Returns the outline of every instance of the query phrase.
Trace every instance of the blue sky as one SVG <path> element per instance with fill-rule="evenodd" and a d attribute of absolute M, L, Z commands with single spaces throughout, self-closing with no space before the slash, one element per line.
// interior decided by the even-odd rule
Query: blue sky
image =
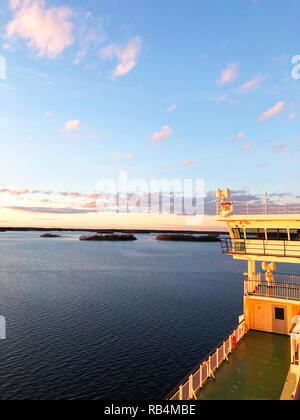
<path fill-rule="evenodd" d="M 1 174 L 2 202 L 17 205 L 17 200 L 23 200 L 28 206 L 33 199 L 27 192 L 38 191 L 93 193 L 100 178 L 117 176 L 119 170 L 128 169 L 131 177 L 203 178 L 207 192 L 223 186 L 255 195 L 265 192 L 299 195 L 299 155 L 300 81 L 292 78 L 292 57 L 300 54 L 298 31 L 299 1 L 267 0 L 118 0 L 100 1 L 2 0 L 0 8 L 2 55 L 6 58 L 7 70 L 6 80 L 0 80 L 1 104 Z"/>

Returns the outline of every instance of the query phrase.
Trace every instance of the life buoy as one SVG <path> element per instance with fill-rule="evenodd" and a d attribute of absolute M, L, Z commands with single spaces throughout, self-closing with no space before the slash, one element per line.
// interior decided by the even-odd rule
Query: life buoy
<path fill-rule="evenodd" d="M 223 202 L 223 209 L 227 210 L 228 211 L 229 211 L 232 205 L 233 204 L 229 202 L 225 202 L 224 204 Z"/>
<path fill-rule="evenodd" d="M 234 335 L 232 338 L 232 348 L 235 348 L 237 344 L 237 339 Z"/>

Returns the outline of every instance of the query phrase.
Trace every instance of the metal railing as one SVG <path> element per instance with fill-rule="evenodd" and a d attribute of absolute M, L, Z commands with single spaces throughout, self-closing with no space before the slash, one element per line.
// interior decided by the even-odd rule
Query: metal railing
<path fill-rule="evenodd" d="M 272 279 L 268 281 L 265 273 L 258 273 L 253 279 L 249 279 L 245 280 L 244 285 L 245 296 L 254 296 L 274 298 L 289 300 L 300 301 L 300 276 L 284 274 L 276 273 L 272 273 Z"/>
<path fill-rule="evenodd" d="M 276 256 L 283 257 L 300 258 L 300 241 L 284 241 L 250 240 L 251 239 L 245 240 L 224 238 L 220 240 L 220 241 L 223 254 L 238 255 L 268 256 L 272 257 Z"/>
<path fill-rule="evenodd" d="M 298 340 L 297 348 L 295 352 L 294 362 L 296 377 L 296 387 L 294 395 L 293 395 L 295 400 L 300 400 L 300 343 Z"/>
<path fill-rule="evenodd" d="M 232 352 L 247 333 L 245 323 L 243 320 L 229 337 L 225 340 L 199 365 L 164 399 L 169 400 L 188 400 L 197 399 L 197 394 L 210 378 L 214 378 L 214 374 L 224 361 L 228 359 L 228 355 Z"/>
<path fill-rule="evenodd" d="M 300 401 L 300 381 L 299 381 L 297 390 L 295 396 L 295 400 Z"/>
<path fill-rule="evenodd" d="M 289 200 L 262 200 L 260 201 L 236 201 L 230 203 L 232 212 L 228 215 L 257 215 L 255 214 L 266 215 L 271 214 L 278 215 L 287 215 L 300 214 L 300 200 L 287 201 Z M 224 203 L 217 202 L 217 215 L 221 217 L 224 207 Z"/>
<path fill-rule="evenodd" d="M 300 374 L 300 319 L 292 330 L 290 334 L 291 340 L 291 363 L 296 366 L 299 366 L 298 370 Z"/>

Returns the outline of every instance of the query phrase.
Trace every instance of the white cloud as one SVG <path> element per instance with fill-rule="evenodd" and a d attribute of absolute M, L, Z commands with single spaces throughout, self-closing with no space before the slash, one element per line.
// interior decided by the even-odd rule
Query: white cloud
<path fill-rule="evenodd" d="M 153 134 L 152 137 L 152 141 L 154 142 L 161 143 L 165 140 L 172 135 L 173 131 L 171 127 L 167 126 L 163 126 L 160 131 Z"/>
<path fill-rule="evenodd" d="M 244 145 L 242 148 L 243 151 L 247 151 L 251 149 L 252 147 L 251 143 L 247 143 L 249 144 Z"/>
<path fill-rule="evenodd" d="M 253 90 L 253 89 L 265 79 L 265 77 L 259 74 L 253 79 L 248 81 L 241 86 L 237 89 L 237 92 L 244 92 Z"/>
<path fill-rule="evenodd" d="M 238 142 L 244 139 L 246 135 L 245 133 L 239 133 L 235 139 L 234 138 L 233 142 Z"/>
<path fill-rule="evenodd" d="M 105 60 L 109 59 L 113 59 L 115 56 L 119 60 L 119 64 L 113 73 L 113 78 L 123 76 L 127 74 L 136 66 L 138 57 L 140 53 L 142 44 L 142 40 L 140 37 L 136 37 L 128 42 L 127 46 L 123 48 L 117 45 L 113 44 L 101 49 L 100 52 L 100 57 Z"/>
<path fill-rule="evenodd" d="M 38 57 L 45 57 L 53 59 L 59 55 L 68 47 L 73 43 L 73 35 L 72 37 L 73 25 L 71 18 L 73 13 L 71 9 L 63 6 L 57 7 L 47 8 L 45 0 L 10 0 L 9 5 L 13 13 L 13 18 L 8 24 L 6 28 L 6 36 L 10 41 L 18 38 L 26 40 L 28 47 L 36 53 Z"/>
<path fill-rule="evenodd" d="M 239 68 L 239 64 L 238 62 L 236 63 L 230 63 L 227 67 L 227 68 L 223 70 L 218 80 L 217 79 L 217 84 L 220 86 L 222 86 L 226 84 L 231 83 L 235 81 L 237 77 Z"/>
<path fill-rule="evenodd" d="M 298 117 L 299 114 L 297 113 L 291 113 L 289 116 L 289 120 L 292 120 Z"/>
<path fill-rule="evenodd" d="M 281 101 L 283 102 L 278 102 L 275 106 L 267 111 L 259 117 L 259 121 L 262 122 L 270 118 L 279 113 L 283 110 L 285 106 L 285 102 Z"/>
<path fill-rule="evenodd" d="M 64 129 L 67 131 L 72 131 L 79 130 L 80 128 L 80 121 L 78 120 L 70 120 L 66 122 Z"/>

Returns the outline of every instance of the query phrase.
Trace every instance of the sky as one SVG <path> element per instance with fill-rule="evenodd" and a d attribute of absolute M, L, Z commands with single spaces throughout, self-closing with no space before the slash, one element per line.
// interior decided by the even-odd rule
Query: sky
<path fill-rule="evenodd" d="M 214 192 L 217 188 L 230 188 L 236 198 L 258 199 L 265 192 L 287 198 L 299 196 L 300 104 L 300 56 L 298 21 L 300 7 L 299 0 L 84 0 L 0 0 L 0 54 L 5 60 L 5 79 L 0 65 L 0 115 L 1 141 L 0 226 L 93 227 L 168 227 L 185 228 L 187 224 L 185 216 L 149 214 L 114 214 L 97 212 L 98 187 L 103 179 L 117 180 L 121 171 L 125 171 L 131 179 L 140 179 L 150 184 L 152 179 L 202 179 L 205 187 L 206 216 L 199 229 L 217 227 L 212 212 Z"/>

